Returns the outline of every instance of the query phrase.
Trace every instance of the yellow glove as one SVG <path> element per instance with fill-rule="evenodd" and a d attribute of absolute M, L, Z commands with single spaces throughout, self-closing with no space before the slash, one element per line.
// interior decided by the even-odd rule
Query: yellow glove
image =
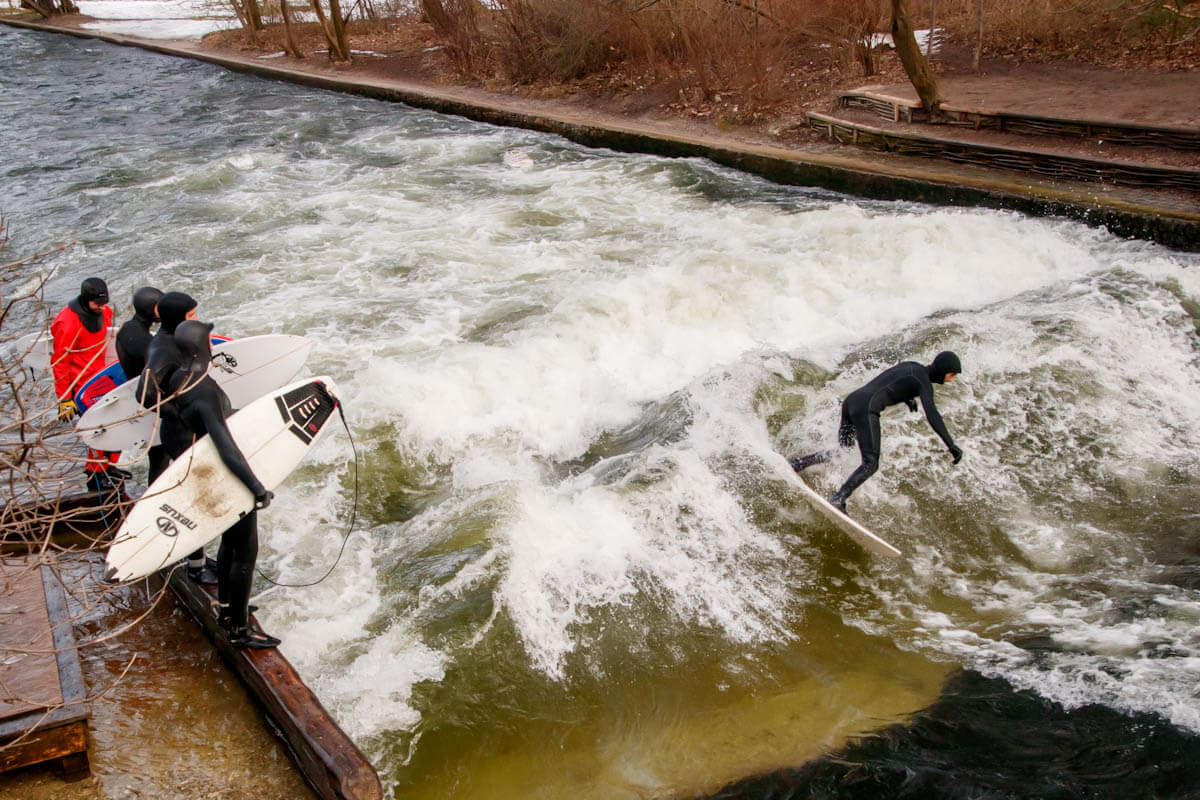
<path fill-rule="evenodd" d="M 77 416 L 78 412 L 78 408 L 73 400 L 66 400 L 58 402 L 58 419 L 65 422 L 70 420 Z"/>

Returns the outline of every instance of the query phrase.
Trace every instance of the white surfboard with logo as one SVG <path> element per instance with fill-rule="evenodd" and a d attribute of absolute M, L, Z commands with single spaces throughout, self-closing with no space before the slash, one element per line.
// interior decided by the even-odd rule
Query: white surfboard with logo
<path fill-rule="evenodd" d="M 270 334 L 227 341 L 212 347 L 213 358 L 209 374 L 227 394 L 234 408 L 241 408 L 294 379 L 303 367 L 312 345 L 308 338 L 293 335 Z M 136 395 L 138 379 L 131 378 L 96 401 L 76 423 L 76 433 L 87 446 L 97 450 L 142 453 L 158 440 L 158 412 L 143 408 Z"/>
<path fill-rule="evenodd" d="M 173 462 L 131 509 L 108 550 L 106 579 L 131 582 L 172 564 L 219 536 L 254 507 L 252 492 L 225 466 L 209 436 L 205 436 Z M 256 476 L 269 491 L 275 489 L 297 466 L 336 416 L 338 390 L 330 377 L 316 377 L 293 383 L 258 399 L 226 420 L 231 434 Z"/>

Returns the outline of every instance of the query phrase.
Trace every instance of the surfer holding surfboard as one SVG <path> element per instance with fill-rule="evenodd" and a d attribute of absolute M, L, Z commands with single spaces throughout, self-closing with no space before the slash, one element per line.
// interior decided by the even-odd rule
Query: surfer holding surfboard
<path fill-rule="evenodd" d="M 884 408 L 903 402 L 913 412 L 917 411 L 916 399 L 920 400 L 929 424 L 947 446 L 954 465 L 960 461 L 963 451 L 954 443 L 935 405 L 932 384 L 950 384 L 961 371 L 960 358 L 950 350 L 938 354 L 929 366 L 913 361 L 902 362 L 885 370 L 865 385 L 851 393 L 843 402 L 838 439 L 841 447 L 850 447 L 857 441 L 862 458 L 861 464 L 827 501 L 845 514 L 847 498 L 877 470 L 881 451 L 880 414 Z M 832 449 L 790 459 L 789 463 L 796 472 L 829 460 L 833 454 Z"/>
<path fill-rule="evenodd" d="M 268 506 L 274 496 L 255 475 L 231 434 L 225 421 L 233 412 L 228 396 L 207 373 L 211 359 L 211 325 L 191 320 L 179 323 L 173 337 L 179 349 L 180 360 L 164 388 L 176 413 L 162 415 L 162 441 L 172 461 L 184 455 L 198 439 L 208 436 L 225 466 L 245 485 L 254 498 L 253 509 L 243 515 L 222 534 L 217 560 L 219 620 L 229 633 L 229 641 L 234 647 L 261 649 L 276 647 L 281 640 L 250 628 L 248 606 L 258 548 L 257 511 Z"/>

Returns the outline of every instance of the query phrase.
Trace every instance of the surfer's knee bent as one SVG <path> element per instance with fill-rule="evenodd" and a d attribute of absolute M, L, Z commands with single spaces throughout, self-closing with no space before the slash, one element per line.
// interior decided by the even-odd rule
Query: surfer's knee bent
<path fill-rule="evenodd" d="M 847 448 L 854 446 L 856 439 L 856 435 L 855 428 L 852 422 L 843 421 L 838 432 L 838 440 L 840 447 Z"/>

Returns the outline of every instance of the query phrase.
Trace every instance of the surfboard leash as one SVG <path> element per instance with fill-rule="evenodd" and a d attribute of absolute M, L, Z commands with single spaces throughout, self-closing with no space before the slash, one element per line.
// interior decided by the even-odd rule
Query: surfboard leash
<path fill-rule="evenodd" d="M 266 575 L 256 565 L 256 570 L 259 576 L 272 585 L 283 588 L 304 588 L 314 586 L 324 581 L 337 567 L 344 552 L 350 535 L 353 531 L 357 521 L 357 508 L 359 500 L 359 460 L 354 439 L 344 415 L 342 404 L 339 400 L 336 405 L 341 420 L 349 438 L 354 456 L 354 497 L 350 524 L 345 534 L 335 561 L 321 578 L 311 582 L 295 584 L 277 582 Z"/>

